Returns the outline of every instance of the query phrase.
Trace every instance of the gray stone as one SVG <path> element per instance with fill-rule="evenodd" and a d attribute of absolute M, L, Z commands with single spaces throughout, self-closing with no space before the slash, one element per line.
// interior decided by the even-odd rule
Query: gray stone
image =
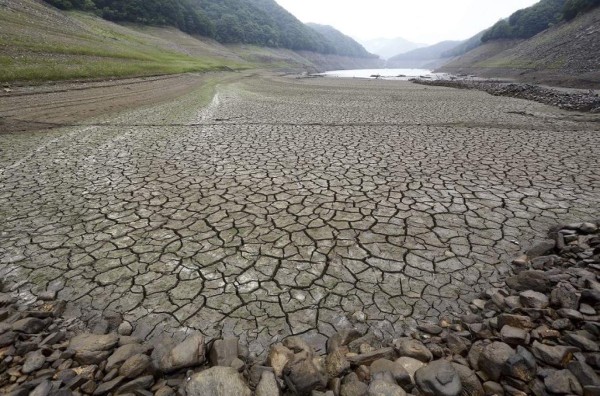
<path fill-rule="evenodd" d="M 160 342 L 156 344 L 151 356 L 153 365 L 158 370 L 167 373 L 180 369 L 197 366 L 201 364 L 205 361 L 205 344 L 203 335 L 198 334 L 189 335 L 183 342 L 175 345 L 170 339 L 164 339 Z"/>
<path fill-rule="evenodd" d="M 290 349 L 281 344 L 277 344 L 270 347 L 268 359 L 269 366 L 273 368 L 276 376 L 280 378 L 287 363 L 293 358 L 294 354 Z"/>
<path fill-rule="evenodd" d="M 338 348 L 333 352 L 328 354 L 325 359 L 325 371 L 331 378 L 340 376 L 345 373 L 350 369 L 350 362 L 346 358 L 343 348 Z"/>
<path fill-rule="evenodd" d="M 568 333 L 564 338 L 567 343 L 579 348 L 584 351 L 595 352 L 600 352 L 600 346 L 597 341 L 592 340 L 581 335 L 574 333 Z"/>
<path fill-rule="evenodd" d="M 500 342 L 494 342 L 484 347 L 479 357 L 478 363 L 479 369 L 485 373 L 492 381 L 498 381 L 501 375 L 503 368 L 506 363 L 515 352 L 508 344 Z"/>
<path fill-rule="evenodd" d="M 107 382 L 104 382 L 97 387 L 93 393 L 94 396 L 103 395 L 108 393 L 116 389 L 121 383 L 125 381 L 125 377 L 119 376 Z"/>
<path fill-rule="evenodd" d="M 291 390 L 298 394 L 308 394 L 312 391 L 325 389 L 327 382 L 327 378 L 313 360 L 312 354 L 305 351 L 300 353 L 295 354 L 294 358 L 286 366 L 284 372 L 284 378 L 286 383 Z"/>
<path fill-rule="evenodd" d="M 46 326 L 46 322 L 40 319 L 36 318 L 30 318 L 32 317 L 23 319 L 17 321 L 12 324 L 12 330 L 17 332 L 29 334 L 33 334 L 41 332 Z"/>
<path fill-rule="evenodd" d="M 234 369 L 230 367 L 225 367 L 217 366 L 201 372 L 194 374 L 186 384 L 185 389 L 187 396 L 227 396 L 231 395 L 242 396 L 252 396 L 252 392 L 245 382 L 242 376 Z"/>
<path fill-rule="evenodd" d="M 131 357 L 140 354 L 144 354 L 149 351 L 150 348 L 148 346 L 137 344 L 127 344 L 117 348 L 109 358 L 108 358 L 106 366 L 106 370 L 109 371 L 113 368 L 121 364 Z"/>
<path fill-rule="evenodd" d="M 406 396 L 406 393 L 403 388 L 396 384 L 392 384 L 383 380 L 379 379 L 371 382 L 368 388 L 367 395 L 370 396 Z"/>
<path fill-rule="evenodd" d="M 521 272 L 515 276 L 511 277 L 506 280 L 506 284 L 512 289 L 519 291 L 524 291 L 531 290 L 543 293 L 549 292 L 550 283 L 545 272 L 536 270 L 527 270 Z"/>
<path fill-rule="evenodd" d="M 537 359 L 549 365 L 557 367 L 565 367 L 573 358 L 573 352 L 577 351 L 573 347 L 559 346 L 554 346 L 542 344 L 535 340 L 530 350 Z"/>
<path fill-rule="evenodd" d="M 507 360 L 502 369 L 502 373 L 507 376 L 517 379 L 524 382 L 529 382 L 535 378 L 537 370 L 537 363 L 534 356 L 525 348 L 519 345 L 515 355 L 513 355 Z"/>
<path fill-rule="evenodd" d="M 472 343 L 465 338 L 460 336 L 453 333 L 449 333 L 447 337 L 446 344 L 448 348 L 453 354 L 457 355 L 466 356 L 469 351 Z"/>
<path fill-rule="evenodd" d="M 594 369 L 584 362 L 574 360 L 567 365 L 568 370 L 578 379 L 579 383 L 583 386 L 600 386 L 600 377 L 594 370 Z"/>
<path fill-rule="evenodd" d="M 368 389 L 368 385 L 360 381 L 355 373 L 350 373 L 343 379 L 342 384 L 340 390 L 340 396 L 363 396 L 367 395 Z"/>
<path fill-rule="evenodd" d="M 212 366 L 230 366 L 234 359 L 238 358 L 238 346 L 239 342 L 238 338 L 224 338 L 226 339 L 215 340 L 212 345 L 209 355 L 209 359 Z"/>
<path fill-rule="evenodd" d="M 416 359 L 408 357 L 401 357 L 395 361 L 396 363 L 403 367 L 405 371 L 409 374 L 411 380 L 414 384 L 414 375 L 417 370 L 425 366 L 427 364 Z"/>
<path fill-rule="evenodd" d="M 558 394 L 572 394 L 583 395 L 583 390 L 577 379 L 570 371 L 566 370 L 562 370 L 558 371 L 555 370 L 543 380 L 546 387 L 551 393 Z"/>
<path fill-rule="evenodd" d="M 452 364 L 444 360 L 437 360 L 418 370 L 415 374 L 415 381 L 418 388 L 421 393 L 426 396 L 457 396 L 461 394 L 462 390 L 462 384 L 459 376 Z"/>
<path fill-rule="evenodd" d="M 145 372 L 147 368 L 151 366 L 151 360 L 149 356 L 144 354 L 137 354 L 130 357 L 123 363 L 119 369 L 119 375 L 123 376 L 127 378 L 134 378 L 139 376 Z"/>
<path fill-rule="evenodd" d="M 460 379 L 462 386 L 462 396 L 484 396 L 485 394 L 483 387 L 480 381 L 475 372 L 466 366 L 460 364 L 452 363 L 452 365 L 457 373 Z"/>
<path fill-rule="evenodd" d="M 502 341 L 514 347 L 518 345 L 528 345 L 530 338 L 529 334 L 526 330 L 514 327 L 507 325 L 502 327 L 500 334 Z"/>
<path fill-rule="evenodd" d="M 36 351 L 27 354 L 25 361 L 21 370 L 25 374 L 29 374 L 42 368 L 46 360 L 45 356 L 43 355 L 41 351 Z"/>
<path fill-rule="evenodd" d="M 76 354 L 85 351 L 108 351 L 117 345 L 119 337 L 113 334 L 104 335 L 100 335 L 85 333 L 73 337 L 69 342 L 69 349 L 73 350 Z"/>
<path fill-rule="evenodd" d="M 139 391 L 149 389 L 154 383 L 154 378 L 151 374 L 146 376 L 138 377 L 120 386 L 117 392 L 119 394 L 123 394 L 131 392 L 134 393 L 139 394 Z"/>
<path fill-rule="evenodd" d="M 131 335 L 133 331 L 133 327 L 131 323 L 127 321 L 123 321 L 119 326 L 117 330 L 118 334 L 122 336 L 129 336 Z"/>
<path fill-rule="evenodd" d="M 519 302 L 523 307 L 539 309 L 544 309 L 548 307 L 550 302 L 548 297 L 544 294 L 536 291 L 530 290 L 519 293 Z"/>
<path fill-rule="evenodd" d="M 41 382 L 29 393 L 29 396 L 45 396 L 49 395 L 52 389 L 52 384 L 49 380 L 45 380 Z"/>
<path fill-rule="evenodd" d="M 402 338 L 396 341 L 395 346 L 397 353 L 402 357 L 410 357 L 414 358 L 423 362 L 428 362 L 432 360 L 433 356 L 430 350 L 420 341 L 408 338 Z"/>
<path fill-rule="evenodd" d="M 405 386 L 412 384 L 411 378 L 409 374 L 402 365 L 396 362 L 390 360 L 384 359 L 379 359 L 371 364 L 370 368 L 371 376 L 373 377 L 380 373 L 390 373 L 396 383 L 400 385 Z"/>
<path fill-rule="evenodd" d="M 263 371 L 259 382 L 255 392 L 255 396 L 279 396 L 280 393 L 276 378 L 274 373 L 267 371 Z"/>
<path fill-rule="evenodd" d="M 483 387 L 484 389 L 485 395 L 491 396 L 494 395 L 503 396 L 504 394 L 504 390 L 501 384 L 498 383 L 493 381 L 488 381 L 483 383 Z"/>
<path fill-rule="evenodd" d="M 579 305 L 579 297 L 576 290 L 570 283 L 566 282 L 561 282 L 553 288 L 550 295 L 550 302 L 552 306 L 560 308 L 577 309 Z"/>

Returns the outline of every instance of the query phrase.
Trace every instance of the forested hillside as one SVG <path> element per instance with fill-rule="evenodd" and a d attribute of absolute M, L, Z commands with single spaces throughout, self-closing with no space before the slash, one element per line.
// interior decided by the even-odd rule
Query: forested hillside
<path fill-rule="evenodd" d="M 600 4 L 600 0 L 543 0 L 530 7 L 519 10 L 511 15 L 508 19 L 502 20 L 497 23 L 488 30 L 482 37 L 482 42 L 499 39 L 525 39 L 530 38 L 554 25 L 564 20 L 570 20 L 582 13 L 589 11 Z"/>
<path fill-rule="evenodd" d="M 319 33 L 326 39 L 326 43 L 339 54 L 341 55 L 357 57 L 376 58 L 377 56 L 370 53 L 360 44 L 350 37 L 343 34 L 331 26 L 309 23 L 307 26 Z"/>
<path fill-rule="evenodd" d="M 323 34 L 312 28 L 308 27 L 272 0 L 97 0 L 44 0 L 55 7 L 65 10 L 73 9 L 93 12 L 105 19 L 117 22 L 131 22 L 149 25 L 174 26 L 185 32 L 213 38 L 222 43 L 239 43 L 297 50 L 311 51 L 328 54 L 366 57 L 370 55 L 357 43 L 331 28 L 326 30 Z"/>

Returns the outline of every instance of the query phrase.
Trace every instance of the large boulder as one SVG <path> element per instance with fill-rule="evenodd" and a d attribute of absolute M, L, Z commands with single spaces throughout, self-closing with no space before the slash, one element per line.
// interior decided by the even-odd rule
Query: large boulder
<path fill-rule="evenodd" d="M 479 369 L 485 373 L 491 380 L 498 381 L 502 373 L 503 368 L 506 363 L 516 352 L 510 346 L 502 342 L 494 342 L 484 347 L 484 348 L 479 357 L 478 362 Z"/>
<path fill-rule="evenodd" d="M 166 337 L 160 342 L 158 342 L 152 354 L 152 361 L 154 368 L 162 372 L 167 373 L 175 371 L 179 369 L 197 366 L 204 363 L 206 348 L 204 338 L 201 334 L 195 334 L 190 336 L 181 343 L 176 344 Z"/>
<path fill-rule="evenodd" d="M 541 293 L 545 293 L 549 291 L 550 286 L 550 282 L 547 275 L 544 271 L 532 270 L 526 270 L 506 280 L 506 284 L 512 289 L 519 291 L 533 290 Z"/>
<path fill-rule="evenodd" d="M 223 367 L 217 366 L 201 372 L 194 374 L 186 384 L 185 389 L 187 396 L 228 396 L 232 395 L 241 396 L 252 396 L 252 392 L 238 371 L 230 367 Z"/>
<path fill-rule="evenodd" d="M 454 368 L 452 364 L 445 360 L 437 360 L 418 370 L 415 374 L 415 381 L 418 388 L 421 393 L 426 396 L 457 396 L 461 394 L 462 390 L 462 384 L 459 375 Z"/>

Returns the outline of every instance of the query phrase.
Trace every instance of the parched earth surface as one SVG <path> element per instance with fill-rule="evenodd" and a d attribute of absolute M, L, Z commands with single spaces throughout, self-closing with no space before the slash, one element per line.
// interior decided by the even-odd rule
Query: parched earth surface
<path fill-rule="evenodd" d="M 70 301 L 69 313 L 92 324 L 102 315 L 118 313 L 135 325 L 134 335 L 150 338 L 169 332 L 178 337 L 195 328 L 210 338 L 234 334 L 249 343 L 252 354 L 262 355 L 268 345 L 290 334 L 301 334 L 318 345 L 334 332 L 352 326 L 368 326 L 380 336 L 392 337 L 418 320 L 464 310 L 473 296 L 499 282 L 509 273 L 509 260 L 526 247 L 518 242 L 542 238 L 549 225 L 595 218 L 600 215 L 600 116 L 566 112 L 537 103 L 478 92 L 415 85 L 407 82 L 319 79 L 243 75 L 217 85 L 211 104 L 204 106 L 197 90 L 171 100 L 50 130 L 0 134 L 0 276 L 18 281 L 23 296 L 48 288 L 58 290 L 58 298 Z M 6 114 L 12 98 L 0 98 L 0 116 L 27 120 L 27 112 Z"/>

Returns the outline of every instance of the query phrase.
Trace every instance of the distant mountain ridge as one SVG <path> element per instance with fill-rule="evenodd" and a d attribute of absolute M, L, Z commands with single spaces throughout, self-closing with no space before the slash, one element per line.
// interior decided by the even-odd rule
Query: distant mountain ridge
<path fill-rule="evenodd" d="M 132 22 L 146 25 L 173 26 L 187 33 L 196 34 L 215 39 L 221 43 L 232 43 L 251 44 L 275 48 L 283 48 L 299 51 L 311 51 L 326 54 L 369 57 L 368 53 L 355 41 L 332 28 L 319 30 L 306 25 L 272 0 L 129 0 L 42 0 L 60 9 L 67 10 L 73 9 L 92 12 L 105 19 L 116 22 Z"/>
<path fill-rule="evenodd" d="M 413 50 L 406 53 L 397 55 L 387 60 L 387 67 L 400 68 L 424 68 L 429 69 L 439 67 L 449 59 L 441 57 L 445 52 L 451 50 L 461 44 L 461 41 L 444 41 L 433 45 Z"/>
<path fill-rule="evenodd" d="M 367 40 L 360 40 L 360 42 L 366 50 L 379 56 L 384 59 L 388 59 L 396 55 L 426 46 L 426 44 L 415 43 L 400 37 L 395 38 L 379 38 Z"/>

